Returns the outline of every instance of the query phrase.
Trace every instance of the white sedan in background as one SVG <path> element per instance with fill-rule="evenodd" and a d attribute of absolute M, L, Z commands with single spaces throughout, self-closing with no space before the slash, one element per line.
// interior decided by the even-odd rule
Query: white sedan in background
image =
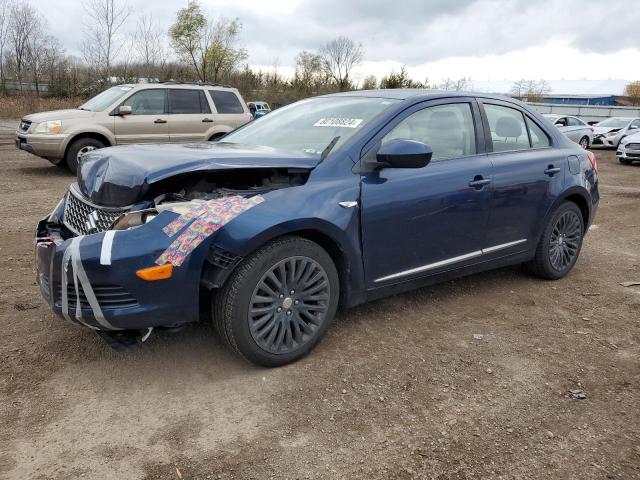
<path fill-rule="evenodd" d="M 621 140 L 628 135 L 640 132 L 640 118 L 634 117 L 611 117 L 594 125 L 594 139 L 593 144 L 616 148 L 619 146 Z"/>
<path fill-rule="evenodd" d="M 631 164 L 634 160 L 640 162 L 640 132 L 624 137 L 620 142 L 617 150 L 616 155 L 620 163 L 627 165 Z"/>
<path fill-rule="evenodd" d="M 593 136 L 594 128 L 592 127 L 582 120 L 573 116 L 566 116 L 554 114 L 544 114 L 558 129 L 570 139 L 586 149 L 593 143 Z"/>

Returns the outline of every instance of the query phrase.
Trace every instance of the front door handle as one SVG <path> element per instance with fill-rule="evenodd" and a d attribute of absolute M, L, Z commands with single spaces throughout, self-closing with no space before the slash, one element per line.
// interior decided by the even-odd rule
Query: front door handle
<path fill-rule="evenodd" d="M 212 123 L 213 121 L 213 120 L 209 118 L 205 118 L 201 121 L 204 123 Z"/>
<path fill-rule="evenodd" d="M 157 119 L 153 122 L 156 124 L 163 124 L 167 123 L 167 121 L 163 119 Z"/>
<path fill-rule="evenodd" d="M 557 173 L 561 172 L 561 168 L 555 167 L 552 164 L 548 166 L 548 168 L 543 172 L 547 175 L 551 177 L 553 176 Z"/>
<path fill-rule="evenodd" d="M 482 175 L 476 175 L 473 180 L 469 182 L 468 186 L 478 190 L 482 189 L 485 185 L 487 185 L 491 183 L 491 179 L 486 179 L 481 176 Z"/>

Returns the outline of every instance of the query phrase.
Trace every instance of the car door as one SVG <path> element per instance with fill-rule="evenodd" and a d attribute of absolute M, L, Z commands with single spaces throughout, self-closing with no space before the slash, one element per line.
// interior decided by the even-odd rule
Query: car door
<path fill-rule="evenodd" d="M 574 142 L 578 143 L 583 136 L 588 136 L 587 130 L 588 128 L 582 121 L 574 117 L 567 117 L 568 126 L 565 134 Z"/>
<path fill-rule="evenodd" d="M 490 162 L 483 151 L 482 127 L 476 102 L 468 97 L 427 102 L 411 108 L 395 119 L 365 146 L 366 153 L 362 161 L 361 185 L 362 237 L 366 281 L 369 288 L 395 283 L 464 266 L 478 259 L 485 237 L 491 188 L 492 170 Z M 423 168 L 400 169 L 396 168 L 368 169 L 367 166 L 382 143 L 398 138 L 414 140 L 430 145 L 434 153 L 430 164 Z"/>
<path fill-rule="evenodd" d="M 491 100 L 480 102 L 486 136 L 487 147 L 493 167 L 493 189 L 491 194 L 490 211 L 485 248 L 485 253 L 495 257 L 518 252 L 531 247 L 531 242 L 536 240 L 537 232 L 546 212 L 562 189 L 567 159 L 559 150 L 552 148 L 550 137 L 544 131 L 528 114 L 513 104 Z"/>
<path fill-rule="evenodd" d="M 202 141 L 208 140 L 206 133 L 213 124 L 214 120 L 209 103 L 206 98 L 202 89 L 174 88 L 168 90 L 168 98 L 170 123 L 169 132 L 171 143 Z"/>
<path fill-rule="evenodd" d="M 137 91 L 122 102 L 121 106 L 131 106 L 131 114 L 114 116 L 114 132 L 117 144 L 146 143 L 163 143 L 169 141 L 169 130 L 168 117 L 166 113 L 166 88 L 149 88 Z"/>

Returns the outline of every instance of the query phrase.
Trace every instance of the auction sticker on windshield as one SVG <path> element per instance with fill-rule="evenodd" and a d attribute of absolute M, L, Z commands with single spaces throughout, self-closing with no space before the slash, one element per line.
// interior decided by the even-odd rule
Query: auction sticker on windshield
<path fill-rule="evenodd" d="M 363 119 L 347 118 L 338 118 L 335 117 L 331 118 L 321 118 L 312 126 L 317 127 L 337 127 L 352 128 L 356 128 L 362 123 Z"/>

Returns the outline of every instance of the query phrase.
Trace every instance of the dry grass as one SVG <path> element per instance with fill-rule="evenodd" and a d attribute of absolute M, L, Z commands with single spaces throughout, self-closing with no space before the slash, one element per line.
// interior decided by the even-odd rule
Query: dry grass
<path fill-rule="evenodd" d="M 9 96 L 0 96 L 0 118 L 6 118 L 15 119 L 20 118 L 27 114 L 60 109 L 75 108 L 84 103 L 84 100 L 78 97 L 59 98 L 49 97 L 38 97 L 34 95 L 13 95 Z"/>

